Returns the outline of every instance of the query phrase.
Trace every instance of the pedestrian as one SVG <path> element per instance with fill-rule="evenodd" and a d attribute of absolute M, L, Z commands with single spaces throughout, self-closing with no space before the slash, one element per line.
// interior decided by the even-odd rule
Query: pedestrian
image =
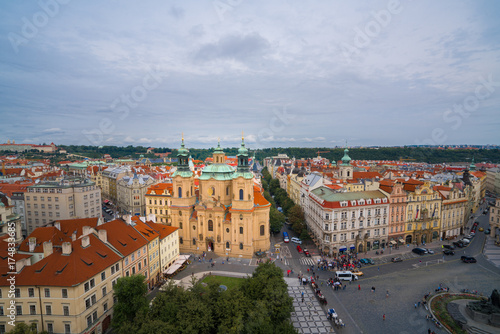
<path fill-rule="evenodd" d="M 419 301 L 418 300 L 417 306 L 420 307 L 421 302 Z"/>
<path fill-rule="evenodd" d="M 385 314 L 383 314 L 383 321 L 385 321 Z"/>
<path fill-rule="evenodd" d="M 358 284 L 358 290 L 361 290 L 360 284 Z"/>
<path fill-rule="evenodd" d="M 375 292 L 375 287 L 372 286 L 371 291 L 374 292 Z"/>
<path fill-rule="evenodd" d="M 346 290 L 346 286 L 348 285 L 344 284 L 343 286 L 343 290 Z"/>
<path fill-rule="evenodd" d="M 378 266 L 378 272 L 380 272 L 380 268 Z"/>
<path fill-rule="evenodd" d="M 414 304 L 416 310 L 417 307 L 417 303 Z"/>
<path fill-rule="evenodd" d="M 302 295 L 302 302 L 304 302 L 304 297 Z"/>

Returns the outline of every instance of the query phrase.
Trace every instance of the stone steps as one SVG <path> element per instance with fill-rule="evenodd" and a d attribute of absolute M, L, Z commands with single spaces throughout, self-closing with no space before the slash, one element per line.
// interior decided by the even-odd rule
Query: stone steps
<path fill-rule="evenodd" d="M 471 334 L 492 334 L 492 332 L 483 330 L 479 328 L 474 326 L 469 326 L 471 327 L 467 327 L 466 331 Z"/>

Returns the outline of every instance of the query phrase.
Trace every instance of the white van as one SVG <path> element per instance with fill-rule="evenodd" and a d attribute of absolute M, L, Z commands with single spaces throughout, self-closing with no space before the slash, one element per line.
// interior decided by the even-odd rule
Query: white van
<path fill-rule="evenodd" d="M 291 240 L 291 242 L 299 244 L 302 244 L 302 241 L 300 239 L 296 237 L 293 237 L 289 240 Z"/>
<path fill-rule="evenodd" d="M 348 281 L 358 280 L 358 277 L 350 271 L 336 271 L 335 277 L 339 279 L 339 280 Z"/>

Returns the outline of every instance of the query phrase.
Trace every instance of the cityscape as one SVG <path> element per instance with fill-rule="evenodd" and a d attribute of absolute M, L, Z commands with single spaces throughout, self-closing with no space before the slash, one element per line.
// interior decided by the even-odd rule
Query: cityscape
<path fill-rule="evenodd" d="M 114 2 L 43 0 L 35 2 L 2 4 L 0 30 L 1 34 L 0 175 L 0 334 L 261 333 L 401 333 L 498 333 L 500 329 L 500 240 L 499 31 L 499 4 L 491 1 L 419 1 L 327 2 L 219 0 L 194 3 L 176 1 Z"/>

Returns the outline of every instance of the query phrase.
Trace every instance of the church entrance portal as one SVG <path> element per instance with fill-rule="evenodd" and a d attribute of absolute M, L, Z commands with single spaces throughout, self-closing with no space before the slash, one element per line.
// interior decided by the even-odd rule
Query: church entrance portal
<path fill-rule="evenodd" d="M 214 250 L 214 246 L 213 241 L 208 241 L 207 246 L 207 251 L 209 252 L 213 252 Z"/>

